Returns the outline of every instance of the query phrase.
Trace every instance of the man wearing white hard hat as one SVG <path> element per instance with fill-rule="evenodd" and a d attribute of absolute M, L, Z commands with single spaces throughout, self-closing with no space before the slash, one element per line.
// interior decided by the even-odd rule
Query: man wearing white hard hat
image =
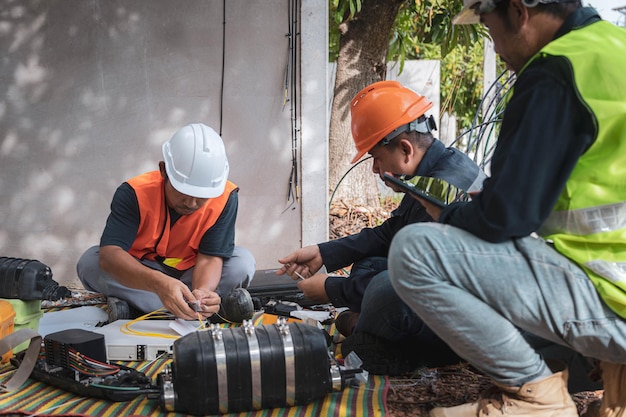
<path fill-rule="evenodd" d="M 199 313 L 206 318 L 220 311 L 221 298 L 249 285 L 255 270 L 255 259 L 247 249 L 235 245 L 234 240 L 238 203 L 238 187 L 228 180 L 229 166 L 222 139 L 214 130 L 204 124 L 194 123 L 182 127 L 162 147 L 164 161 L 158 162 L 159 169 L 131 178 L 118 187 L 111 204 L 111 210 L 99 245 L 86 250 L 77 265 L 77 273 L 85 288 L 104 294 L 108 298 L 109 320 L 123 319 L 164 308 L 180 318 L 195 319 Z"/>

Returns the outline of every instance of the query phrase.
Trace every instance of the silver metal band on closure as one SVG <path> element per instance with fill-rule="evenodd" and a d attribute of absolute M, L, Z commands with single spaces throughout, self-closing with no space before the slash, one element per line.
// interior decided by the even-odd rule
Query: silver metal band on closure
<path fill-rule="evenodd" d="M 286 397 L 286 404 L 290 406 L 295 405 L 295 393 L 296 389 L 295 384 L 296 383 L 295 376 L 295 354 L 293 342 L 288 325 L 285 318 L 281 317 L 277 323 L 278 329 L 282 336 L 284 352 L 285 366 Z"/>
<path fill-rule="evenodd" d="M 342 381 L 340 369 L 337 365 L 332 365 L 330 368 L 331 379 L 332 383 L 332 389 L 335 391 L 339 391 L 343 388 L 342 385 Z"/>
<path fill-rule="evenodd" d="M 612 262 L 601 260 L 593 260 L 585 263 L 584 265 L 599 275 L 613 282 L 626 283 L 626 263 L 620 262 Z"/>
<path fill-rule="evenodd" d="M 243 325 L 248 344 L 251 369 L 252 389 L 252 402 L 253 408 L 257 410 L 262 408 L 262 390 L 261 367 L 260 349 L 255 329 L 251 320 L 244 320 Z"/>
<path fill-rule="evenodd" d="M 164 369 L 164 371 L 161 376 L 162 378 L 162 385 L 161 392 L 163 404 L 166 411 L 170 412 L 174 412 L 176 407 L 175 401 L 176 397 L 175 389 L 173 384 L 171 370 L 171 364 L 167 364 Z"/>
<path fill-rule="evenodd" d="M 538 233 L 543 236 L 559 233 L 564 233 L 576 235 L 585 235 L 618 230 L 622 229 L 626 227 L 626 201 L 614 204 L 581 209 L 553 212 L 540 228 Z"/>
<path fill-rule="evenodd" d="M 219 409 L 220 413 L 226 413 L 228 410 L 228 382 L 227 367 L 225 347 L 224 344 L 222 330 L 218 324 L 212 324 L 210 329 L 213 337 L 217 373 L 218 397 Z"/>

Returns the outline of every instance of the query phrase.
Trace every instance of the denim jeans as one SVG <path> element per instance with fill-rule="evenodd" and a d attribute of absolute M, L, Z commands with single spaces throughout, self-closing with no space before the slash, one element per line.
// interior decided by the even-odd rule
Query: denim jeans
<path fill-rule="evenodd" d="M 83 285 L 88 290 L 98 292 L 106 296 L 112 296 L 125 300 L 134 307 L 143 312 L 150 312 L 162 308 L 163 304 L 157 294 L 147 291 L 125 287 L 99 267 L 99 246 L 93 246 L 82 255 L 77 264 L 77 274 Z M 223 297 L 235 288 L 240 287 L 247 288 L 254 276 L 256 263 L 252 254 L 245 248 L 236 246 L 232 256 L 224 259 L 221 279 L 216 291 Z M 143 260 L 142 264 L 153 269 L 158 270 L 167 274 L 166 269 L 158 262 Z M 184 272 L 179 279 L 191 288 L 191 283 L 193 267 Z"/>
<path fill-rule="evenodd" d="M 461 359 L 438 337 L 424 323 L 400 298 L 396 293 L 391 284 L 388 270 L 383 270 L 374 276 L 367 287 L 364 295 L 360 314 L 354 331 L 372 334 L 391 342 L 414 345 L 415 355 L 420 357 L 422 364 L 429 367 L 444 366 L 458 363 Z"/>
<path fill-rule="evenodd" d="M 351 311 L 360 312 L 362 307 L 364 295 L 372 279 L 379 273 L 387 270 L 387 257 L 372 256 L 357 261 L 352 265 L 349 277 L 329 277 L 326 282 L 325 288 L 332 304 L 338 307 L 348 307 Z"/>
<path fill-rule="evenodd" d="M 383 270 L 374 276 L 369 283 L 363 297 L 359 319 L 356 326 L 355 331 L 374 334 L 390 341 L 397 341 L 412 337 L 425 330 L 425 325 L 410 307 L 405 304 L 392 287 L 388 270 Z"/>
<path fill-rule="evenodd" d="M 393 239 L 389 254 L 389 267 L 391 283 L 398 294 L 424 322 L 460 356 L 501 384 L 511 386 L 520 386 L 527 382 L 539 379 L 551 373 L 541 356 L 522 335 L 525 331 L 557 344 L 568 347 L 584 356 L 617 363 L 626 363 L 626 320 L 618 316 L 605 305 L 585 273 L 575 264 L 559 253 L 541 239 L 530 237 L 515 239 L 500 243 L 489 243 L 461 229 L 436 223 L 422 223 L 405 226 Z"/>

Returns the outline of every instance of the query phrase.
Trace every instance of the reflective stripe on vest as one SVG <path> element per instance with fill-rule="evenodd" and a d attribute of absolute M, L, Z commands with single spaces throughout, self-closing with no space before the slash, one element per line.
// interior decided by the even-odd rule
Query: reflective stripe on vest
<path fill-rule="evenodd" d="M 595 260 L 584 263 L 588 268 L 596 273 L 601 276 L 606 278 L 611 281 L 617 283 L 626 283 L 626 262 L 617 263 L 615 262 L 608 262 L 601 260 Z"/>
<path fill-rule="evenodd" d="M 541 227 L 540 232 L 541 235 L 547 235 L 561 233 L 576 235 L 585 235 L 618 230 L 626 227 L 626 201 L 609 205 L 566 211 L 553 211 Z"/>

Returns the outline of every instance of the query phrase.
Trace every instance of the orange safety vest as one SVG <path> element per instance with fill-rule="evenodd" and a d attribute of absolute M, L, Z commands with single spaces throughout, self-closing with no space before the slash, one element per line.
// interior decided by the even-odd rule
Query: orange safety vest
<path fill-rule="evenodd" d="M 159 257 L 164 258 L 163 263 L 178 270 L 184 271 L 195 265 L 199 244 L 206 230 L 213 226 L 223 211 L 231 193 L 239 187 L 228 180 L 224 192 L 219 197 L 208 199 L 203 206 L 191 214 L 181 216 L 172 227 L 170 223 L 169 210 L 166 205 L 164 187 L 164 180 L 159 171 L 152 171 L 133 178 L 126 182 L 134 189 L 138 201 L 140 216 L 140 222 L 136 238 L 129 251 L 131 255 L 139 259 L 155 260 Z"/>

